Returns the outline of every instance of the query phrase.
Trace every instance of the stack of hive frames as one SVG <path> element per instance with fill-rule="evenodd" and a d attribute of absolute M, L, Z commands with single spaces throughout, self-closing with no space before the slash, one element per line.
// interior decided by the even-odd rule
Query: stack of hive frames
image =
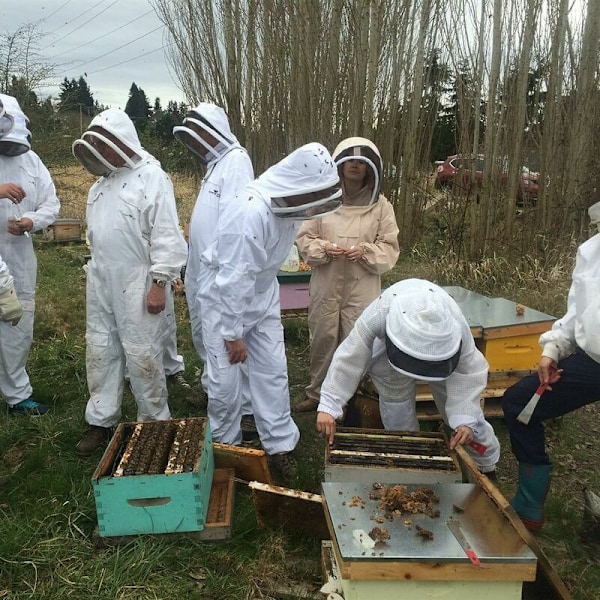
<path fill-rule="evenodd" d="M 383 483 L 456 483 L 462 481 L 462 473 L 455 455 L 450 450 L 444 433 L 389 431 L 375 429 L 353 428 L 337 428 L 332 445 L 327 447 L 326 451 L 324 481 L 354 482 L 375 481 Z"/>

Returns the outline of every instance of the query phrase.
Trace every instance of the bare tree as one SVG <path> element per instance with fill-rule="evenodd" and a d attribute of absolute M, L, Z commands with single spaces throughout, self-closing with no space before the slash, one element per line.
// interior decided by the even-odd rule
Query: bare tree
<path fill-rule="evenodd" d="M 564 218 L 564 197 L 577 207 L 577 219 L 581 220 L 591 195 L 588 154 L 598 143 L 598 62 L 600 1 L 582 0 L 587 10 L 578 23 L 567 0 L 365 0 L 151 0 L 174 42 L 168 56 L 190 102 L 210 100 L 225 107 L 235 132 L 247 145 L 258 172 L 300 144 L 315 139 L 333 148 L 341 138 L 356 134 L 372 138 L 381 149 L 388 176 L 383 188 L 395 205 L 404 244 L 410 244 L 418 237 L 429 198 L 426 183 L 429 173 L 434 106 L 440 109 L 454 101 L 455 152 L 478 154 L 482 148 L 487 162 L 481 187 L 463 196 L 460 221 L 467 242 L 463 249 L 475 259 L 510 237 L 521 236 L 520 245 L 531 244 L 531 223 L 551 229 L 557 207 Z M 529 153 L 539 157 L 541 189 L 536 206 L 523 211 L 516 205 L 522 182 L 521 166 Z M 439 73 L 451 74 L 455 97 L 440 95 L 436 105 L 429 102 L 431 70 L 427 60 L 435 55 Z M 508 164 L 507 186 L 498 174 Z M 561 228 L 574 227 L 562 218 Z"/>
<path fill-rule="evenodd" d="M 16 31 L 0 33 L 0 91 L 7 93 L 10 89 L 13 79 L 19 80 L 23 88 L 29 91 L 33 91 L 54 73 L 54 65 L 48 63 L 43 60 L 39 51 L 39 44 L 44 35 L 35 23 L 29 23 L 19 27 Z"/>

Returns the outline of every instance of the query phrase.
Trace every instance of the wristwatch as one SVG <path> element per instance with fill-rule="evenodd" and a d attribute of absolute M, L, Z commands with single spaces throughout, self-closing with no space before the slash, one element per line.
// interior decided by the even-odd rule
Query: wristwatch
<path fill-rule="evenodd" d="M 167 286 L 168 282 L 165 280 L 153 279 L 153 284 L 157 285 L 159 287 L 164 288 Z"/>

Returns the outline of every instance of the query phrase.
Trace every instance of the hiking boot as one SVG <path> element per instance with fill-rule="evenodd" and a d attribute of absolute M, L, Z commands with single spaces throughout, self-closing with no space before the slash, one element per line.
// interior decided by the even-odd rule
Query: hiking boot
<path fill-rule="evenodd" d="M 292 452 L 286 452 L 268 456 L 269 467 L 281 475 L 284 483 L 290 487 L 294 487 L 296 483 L 298 475 L 298 469 L 297 462 Z"/>
<path fill-rule="evenodd" d="M 258 438 L 258 432 L 256 426 L 254 415 L 249 414 L 247 415 L 243 415 L 241 419 L 241 423 L 242 437 L 244 441 L 250 441 Z"/>
<path fill-rule="evenodd" d="M 97 449 L 103 447 L 109 440 L 111 436 L 112 430 L 111 428 L 90 425 L 83 438 L 77 443 L 75 450 L 79 457 L 86 457 L 92 455 Z"/>
<path fill-rule="evenodd" d="M 320 401 L 309 398 L 307 398 L 295 406 L 292 406 L 292 412 L 298 413 L 302 413 L 315 412 L 317 409 L 319 402 Z"/>
<path fill-rule="evenodd" d="M 188 390 L 192 389 L 190 384 L 186 380 L 182 371 L 176 373 L 167 377 L 167 382 L 179 386 Z"/>
<path fill-rule="evenodd" d="M 45 414 L 49 411 L 49 406 L 35 401 L 31 398 L 24 400 L 15 405 L 10 407 L 9 409 L 12 414 L 21 415 L 36 416 L 40 416 Z"/>

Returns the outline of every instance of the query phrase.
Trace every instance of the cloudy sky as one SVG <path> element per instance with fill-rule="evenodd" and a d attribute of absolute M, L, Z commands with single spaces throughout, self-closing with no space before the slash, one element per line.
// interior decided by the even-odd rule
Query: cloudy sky
<path fill-rule="evenodd" d="M 148 0 L 0 0 L 0 34 L 12 33 L 25 24 L 36 24 L 37 31 L 42 34 L 38 44 L 39 55 L 48 63 L 56 65 L 55 76 L 48 87 L 37 90 L 43 96 L 52 95 L 56 97 L 59 83 L 66 77 L 70 79 L 84 76 L 96 101 L 104 105 L 124 108 L 132 82 L 143 89 L 151 105 L 158 96 L 165 107 L 169 100 L 184 101 L 184 96 L 170 71 L 165 53 L 166 38 L 164 28 Z"/>

